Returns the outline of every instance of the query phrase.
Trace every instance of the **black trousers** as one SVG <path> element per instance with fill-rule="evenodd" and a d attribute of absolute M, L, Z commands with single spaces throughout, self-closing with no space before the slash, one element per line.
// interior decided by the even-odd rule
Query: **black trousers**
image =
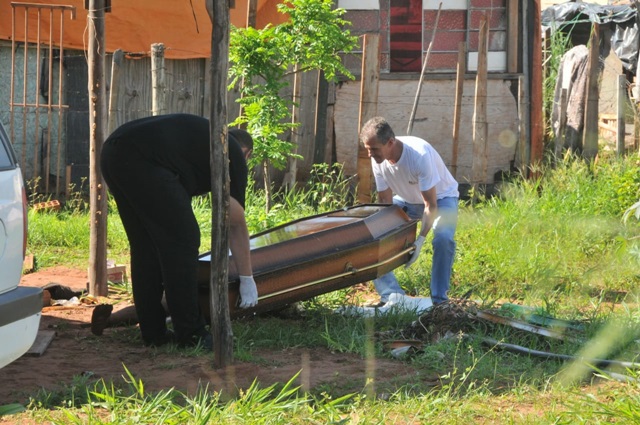
<path fill-rule="evenodd" d="M 177 339 L 185 342 L 206 332 L 204 319 L 198 307 L 197 269 L 200 240 L 200 231 L 191 206 L 191 197 L 174 172 L 142 156 L 138 150 L 122 139 L 109 139 L 103 147 L 101 158 L 102 173 L 116 204 L 130 244 L 132 289 L 135 305 L 143 340 L 151 344 L 164 338 L 166 331 L 166 314 L 161 302 L 164 292 Z"/>

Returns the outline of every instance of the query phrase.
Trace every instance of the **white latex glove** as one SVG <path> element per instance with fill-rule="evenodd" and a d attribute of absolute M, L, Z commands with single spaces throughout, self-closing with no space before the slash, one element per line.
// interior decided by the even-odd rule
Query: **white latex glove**
<path fill-rule="evenodd" d="M 240 308 L 248 308 L 256 306 L 258 302 L 258 296 L 257 287 L 253 276 L 239 276 L 240 281 L 240 285 L 239 289 L 240 293 Z"/>
<path fill-rule="evenodd" d="M 418 236 L 414 244 L 415 248 L 415 249 L 411 257 L 407 263 L 405 264 L 405 268 L 407 268 L 411 266 L 418 258 L 420 254 L 423 245 L 425 241 L 425 237 L 423 236 Z"/>

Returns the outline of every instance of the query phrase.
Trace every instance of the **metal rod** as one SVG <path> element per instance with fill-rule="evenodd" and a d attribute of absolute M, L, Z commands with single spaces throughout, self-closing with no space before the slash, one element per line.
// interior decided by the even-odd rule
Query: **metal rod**
<path fill-rule="evenodd" d="M 61 172 L 61 152 L 62 130 L 62 115 L 63 79 L 62 70 L 63 72 L 63 63 L 64 49 L 63 45 L 64 23 L 64 10 L 62 10 L 60 14 L 60 38 L 59 43 L 60 47 L 59 52 L 59 67 L 58 90 L 58 134 L 57 145 L 56 176 L 56 193 L 58 196 L 61 192 L 60 190 Z"/>
<path fill-rule="evenodd" d="M 44 163 L 45 173 L 48 176 L 50 160 L 49 156 L 51 141 L 52 111 L 52 101 L 53 79 L 53 9 L 49 9 L 49 20 L 50 24 L 49 31 L 49 45 L 48 68 L 48 85 L 47 114 L 47 129 L 46 156 L 43 158 L 43 162 L 46 158 L 46 162 Z M 48 192 L 48 178 L 45 180 L 46 192 Z"/>
<path fill-rule="evenodd" d="M 35 95 L 35 109 L 34 154 L 33 165 L 34 169 L 33 176 L 35 186 L 39 185 L 38 181 L 39 173 L 38 155 L 39 137 L 40 99 L 39 93 L 40 83 L 41 40 L 41 14 L 42 8 L 37 9 L 38 22 L 36 44 L 36 81 L 34 93 Z"/>
<path fill-rule="evenodd" d="M 75 6 L 63 5 L 58 5 L 48 4 L 44 5 L 39 3 L 31 3 L 15 2 L 11 2 L 11 6 L 14 7 L 37 8 L 57 9 L 70 10 L 72 11 L 73 16 L 75 16 Z"/>
<path fill-rule="evenodd" d="M 15 65 L 16 59 L 15 55 L 16 45 L 16 35 L 15 31 L 16 25 L 16 9 L 12 4 L 12 30 L 11 53 L 11 75 L 10 98 L 10 139 L 12 144 L 14 144 L 15 140 L 14 109 L 15 81 Z"/>
<path fill-rule="evenodd" d="M 23 103 L 27 104 L 27 88 L 28 48 L 28 11 L 29 13 L 28 6 L 25 10 L 25 33 L 23 65 Z M 21 166 L 25 168 L 22 172 L 26 173 L 26 155 L 27 123 L 27 108 L 23 108 L 22 113 L 23 120 L 22 121 L 23 128 L 22 129 L 22 133 Z"/>

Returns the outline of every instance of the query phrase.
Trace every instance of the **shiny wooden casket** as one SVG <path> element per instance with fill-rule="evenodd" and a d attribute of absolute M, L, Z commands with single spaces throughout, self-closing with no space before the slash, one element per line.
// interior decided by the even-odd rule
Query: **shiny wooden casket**
<path fill-rule="evenodd" d="M 248 309 L 237 308 L 239 300 L 239 282 L 232 255 L 229 259 L 229 292 L 230 314 L 234 318 L 277 309 L 293 303 L 373 279 L 407 262 L 414 248 L 417 221 L 409 218 L 400 207 L 393 205 L 363 204 L 319 215 L 302 218 L 251 236 L 250 240 L 252 265 L 259 295 L 258 306 Z M 199 286 L 204 293 L 209 291 L 211 259 L 210 252 L 199 256 Z"/>

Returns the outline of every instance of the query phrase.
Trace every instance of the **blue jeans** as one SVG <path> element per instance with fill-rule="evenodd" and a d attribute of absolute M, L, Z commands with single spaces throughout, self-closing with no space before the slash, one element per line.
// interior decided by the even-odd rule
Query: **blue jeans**
<path fill-rule="evenodd" d="M 431 299 L 434 304 L 445 302 L 448 298 L 447 293 L 449 289 L 451 274 L 455 253 L 456 243 L 454 239 L 458 215 L 458 197 L 448 197 L 437 200 L 438 214 L 431 230 L 433 234 L 432 245 L 433 249 L 431 283 Z M 381 298 L 381 302 L 387 302 L 391 293 L 405 293 L 399 284 L 393 272 L 393 270 L 374 280 L 374 285 Z M 393 203 L 403 208 L 408 216 L 413 219 L 421 219 L 424 211 L 424 204 L 411 204 L 394 195 Z"/>

